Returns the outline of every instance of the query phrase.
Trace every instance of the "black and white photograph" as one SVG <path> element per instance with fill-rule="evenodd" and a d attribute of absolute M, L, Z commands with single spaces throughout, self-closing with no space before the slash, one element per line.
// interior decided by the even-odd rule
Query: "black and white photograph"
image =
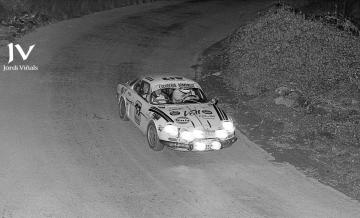
<path fill-rule="evenodd" d="M 298 218 L 360 218 L 360 0 L 0 0 L 0 218 Z"/>

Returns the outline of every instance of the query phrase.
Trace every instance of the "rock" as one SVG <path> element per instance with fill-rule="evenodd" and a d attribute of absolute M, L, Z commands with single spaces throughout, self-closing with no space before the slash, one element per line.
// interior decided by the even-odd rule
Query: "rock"
<path fill-rule="evenodd" d="M 308 102 L 306 98 L 304 97 L 300 91 L 293 90 L 285 86 L 284 86 L 276 89 L 275 92 L 279 95 L 281 95 L 279 97 L 275 99 L 275 103 L 284 105 L 288 107 L 295 107 L 299 106 L 302 107 L 306 107 Z"/>
<path fill-rule="evenodd" d="M 359 100 L 353 99 L 352 98 L 351 104 L 355 106 L 359 106 L 360 104 Z"/>
<path fill-rule="evenodd" d="M 283 96 L 281 96 L 276 98 L 275 99 L 275 104 L 278 105 L 284 105 L 289 108 L 292 107 L 294 107 L 296 105 L 296 101 L 293 99 L 287 98 Z"/>
<path fill-rule="evenodd" d="M 281 96 L 285 96 L 288 95 L 291 91 L 291 89 L 287 88 L 289 87 L 283 86 L 278 88 L 274 91 L 279 95 Z"/>
<path fill-rule="evenodd" d="M 286 96 L 286 97 L 295 101 L 296 102 L 296 106 L 305 107 L 307 106 L 308 102 L 308 101 L 300 92 L 296 91 L 292 91 L 291 93 Z"/>
<path fill-rule="evenodd" d="M 214 76 L 218 76 L 222 75 L 222 71 L 219 71 L 212 74 Z"/>
<path fill-rule="evenodd" d="M 291 92 L 287 95 L 287 98 L 293 99 L 294 100 L 298 100 L 296 99 L 300 98 L 301 94 L 300 96 L 300 93 L 293 91 Z"/>

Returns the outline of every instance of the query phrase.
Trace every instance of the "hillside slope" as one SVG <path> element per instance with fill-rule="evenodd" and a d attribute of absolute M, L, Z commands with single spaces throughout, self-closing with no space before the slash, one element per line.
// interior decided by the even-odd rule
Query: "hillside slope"
<path fill-rule="evenodd" d="M 273 153 L 278 160 L 287 161 L 305 170 L 308 174 L 342 191 L 355 198 L 360 200 L 360 103 L 360 43 L 359 38 L 326 23 L 304 19 L 303 15 L 290 12 L 289 8 L 285 7 L 271 10 L 262 15 L 258 20 L 240 28 L 228 37 L 207 50 L 202 59 L 202 76 L 204 84 L 211 80 L 222 83 L 230 89 L 209 89 L 213 94 L 233 96 L 231 105 L 239 124 L 239 128 L 254 140 L 259 140 L 264 144 L 264 148 Z"/>

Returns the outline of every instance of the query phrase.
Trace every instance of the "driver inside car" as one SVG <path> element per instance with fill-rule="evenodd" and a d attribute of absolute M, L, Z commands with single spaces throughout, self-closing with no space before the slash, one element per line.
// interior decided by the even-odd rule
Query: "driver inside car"
<path fill-rule="evenodd" d="M 172 94 L 172 100 L 174 104 L 183 102 L 187 97 L 192 96 L 196 97 L 198 96 L 194 95 L 190 89 L 184 89 L 178 88 L 180 89 L 175 89 Z"/>
<path fill-rule="evenodd" d="M 157 90 L 152 93 L 152 102 L 158 104 L 163 104 L 168 102 L 168 98 L 164 92 L 160 89 Z"/>

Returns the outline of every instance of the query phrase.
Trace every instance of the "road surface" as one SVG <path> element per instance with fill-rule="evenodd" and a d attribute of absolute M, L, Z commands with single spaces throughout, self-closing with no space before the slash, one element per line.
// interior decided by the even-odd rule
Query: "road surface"
<path fill-rule="evenodd" d="M 238 142 L 231 147 L 218 152 L 198 153 L 186 153 L 170 151 L 154 152 L 148 148 L 145 137 L 129 122 L 119 121 L 115 96 L 116 84 L 145 73 L 157 73 L 168 72 L 193 77 L 194 73 L 191 67 L 202 50 L 224 37 L 238 26 L 254 19 L 258 11 L 269 6 L 272 1 L 187 1 L 166 1 L 117 9 L 66 21 L 40 28 L 18 41 L 24 49 L 33 44 L 37 44 L 26 63 L 38 65 L 39 71 L 1 71 L 0 83 L 0 216 L 5 217 L 245 217 L 291 217 L 319 218 L 360 217 L 360 204 L 344 195 L 305 176 L 290 165 L 274 163 L 271 156 L 240 133 Z M 8 49 L 1 48 L 1 62 L 7 64 Z M 17 54 L 15 64 L 22 64 Z"/>

